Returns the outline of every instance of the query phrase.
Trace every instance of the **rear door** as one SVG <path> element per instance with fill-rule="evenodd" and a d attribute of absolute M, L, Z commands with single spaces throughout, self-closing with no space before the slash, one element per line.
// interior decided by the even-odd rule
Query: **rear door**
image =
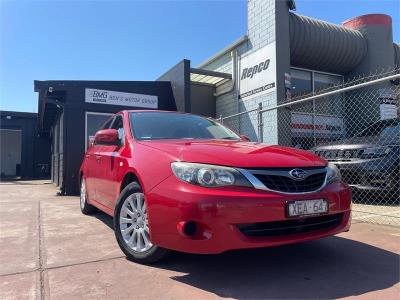
<path fill-rule="evenodd" d="M 119 193 L 119 189 L 118 172 L 121 166 L 120 164 L 122 160 L 120 155 L 124 148 L 125 138 L 125 133 L 123 123 L 123 116 L 119 114 L 114 117 L 110 129 L 114 129 L 118 130 L 120 143 L 119 145 L 102 145 L 100 146 L 96 155 L 98 161 L 98 165 L 96 179 L 96 193 L 98 200 L 103 204 L 112 209 L 114 208 L 116 199 Z"/>

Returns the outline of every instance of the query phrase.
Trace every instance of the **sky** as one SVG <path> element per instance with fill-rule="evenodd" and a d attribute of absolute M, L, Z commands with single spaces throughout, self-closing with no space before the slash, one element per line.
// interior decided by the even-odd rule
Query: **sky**
<path fill-rule="evenodd" d="M 190 59 L 194 67 L 245 34 L 247 29 L 247 0 L 229 1 L 76 1 L 38 1 L 0 0 L 0 110 L 8 110 L 37 112 L 37 95 L 33 90 L 33 80 L 154 80 L 174 65 L 184 58 Z M 394 40 L 400 43 L 400 0 L 296 0 L 297 13 L 339 24 L 346 19 L 359 15 L 370 13 L 384 13 L 392 16 Z"/>

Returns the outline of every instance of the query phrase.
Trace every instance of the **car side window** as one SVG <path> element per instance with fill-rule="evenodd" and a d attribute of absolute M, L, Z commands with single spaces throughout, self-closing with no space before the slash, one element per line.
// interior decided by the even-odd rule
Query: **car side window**
<path fill-rule="evenodd" d="M 110 117 L 104 124 L 101 128 L 101 130 L 108 129 L 109 129 L 112 122 L 115 118 L 116 117 Z"/>
<path fill-rule="evenodd" d="M 110 128 L 110 129 L 114 129 L 118 131 L 118 136 L 122 144 L 123 142 L 124 144 L 124 132 L 123 123 L 123 119 L 121 115 L 116 115 Z"/>

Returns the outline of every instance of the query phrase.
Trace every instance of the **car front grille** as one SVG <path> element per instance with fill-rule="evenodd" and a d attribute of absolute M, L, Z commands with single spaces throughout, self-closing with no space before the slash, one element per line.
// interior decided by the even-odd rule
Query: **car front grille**
<path fill-rule="evenodd" d="M 325 182 L 326 172 L 325 168 L 310 168 L 304 169 L 309 175 L 305 178 L 301 180 L 297 180 L 292 178 L 289 174 L 292 169 L 266 170 L 249 170 L 252 175 L 256 177 L 267 189 L 274 191 L 286 193 L 300 193 L 311 192 L 319 190 L 323 186 Z"/>
<path fill-rule="evenodd" d="M 325 230 L 337 227 L 341 222 L 343 217 L 343 213 L 328 215 L 303 218 L 289 220 L 279 221 L 259 223 L 245 224 L 240 224 L 236 226 L 241 232 L 243 234 L 250 237 L 268 237 L 288 235 L 295 234 L 306 233 L 321 230 Z"/>
<path fill-rule="evenodd" d="M 319 150 L 315 151 L 315 154 L 325 159 L 329 160 L 350 161 L 351 159 L 355 159 L 360 158 L 364 150 L 360 149 L 344 149 L 346 150 L 340 149 L 334 149 L 332 150 Z"/>

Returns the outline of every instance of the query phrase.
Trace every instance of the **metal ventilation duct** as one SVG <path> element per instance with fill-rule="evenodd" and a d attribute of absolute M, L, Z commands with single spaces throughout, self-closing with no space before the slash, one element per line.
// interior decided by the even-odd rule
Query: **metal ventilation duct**
<path fill-rule="evenodd" d="M 294 66 L 336 73 L 344 74 L 350 71 L 359 64 L 366 54 L 367 50 L 367 42 L 359 31 L 348 29 L 343 27 L 300 15 L 290 13 L 290 42 L 291 64 Z"/>

